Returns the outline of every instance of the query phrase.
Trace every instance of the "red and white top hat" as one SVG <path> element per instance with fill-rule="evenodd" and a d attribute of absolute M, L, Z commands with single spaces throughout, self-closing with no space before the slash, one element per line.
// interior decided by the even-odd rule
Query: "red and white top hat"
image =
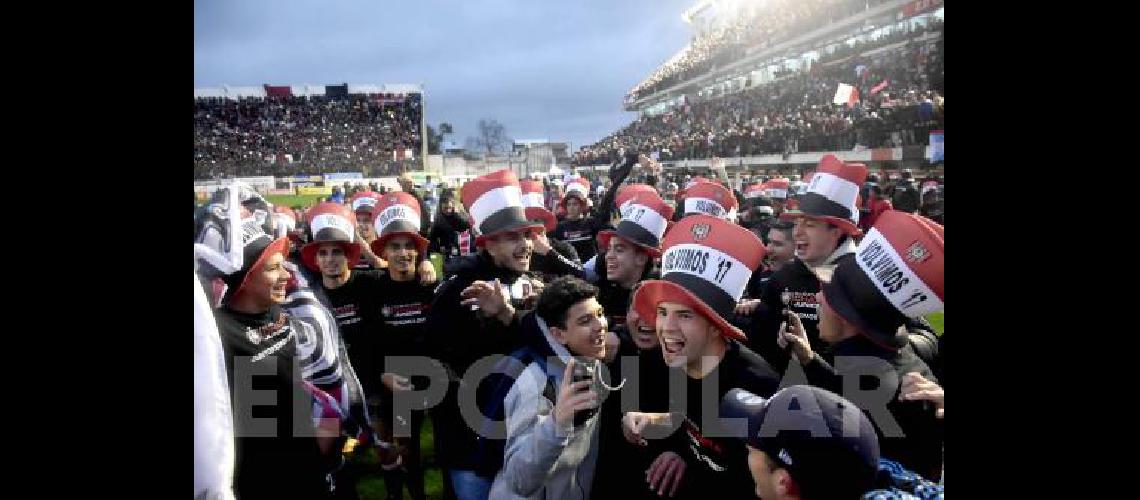
<path fill-rule="evenodd" d="M 834 224 L 849 235 L 859 235 L 862 231 L 857 227 L 859 212 L 857 203 L 858 193 L 866 178 L 868 170 L 864 164 L 856 163 L 844 163 L 834 155 L 828 154 L 823 157 L 806 190 L 797 194 L 798 208 L 788 209 L 781 215 L 781 219 L 791 219 L 805 216 Z"/>
<path fill-rule="evenodd" d="M 302 262 L 311 270 L 319 272 L 320 268 L 316 260 L 316 254 L 319 247 L 324 243 L 335 242 L 340 244 L 343 248 L 350 265 L 358 261 L 362 249 L 354 241 L 356 220 L 352 211 L 347 206 L 332 202 L 322 202 L 309 209 L 305 217 L 309 222 L 312 241 L 301 248 L 301 254 Z"/>
<path fill-rule="evenodd" d="M 766 248 L 755 234 L 747 229 L 722 219 L 702 214 L 687 216 L 675 224 L 664 237 L 660 280 L 646 280 L 632 298 L 634 307 L 643 318 L 656 317 L 656 307 L 661 302 L 675 302 L 689 305 L 714 324 L 727 337 L 746 340 L 745 334 L 729 322 L 753 272 L 760 264 L 766 252 Z"/>
<path fill-rule="evenodd" d="M 638 193 L 625 204 L 621 210 L 622 218 L 614 230 L 604 230 L 599 232 L 597 239 L 600 248 L 607 248 L 611 237 L 616 236 L 639 247 L 652 257 L 656 257 L 660 255 L 661 240 L 669 225 L 669 221 L 673 215 L 674 209 L 655 193 L 644 192 Z"/>
<path fill-rule="evenodd" d="M 837 266 L 830 282 L 822 286 L 827 303 L 841 316 L 877 344 L 888 349 L 901 349 L 907 341 L 895 333 L 907 318 L 914 318 L 944 310 L 944 232 L 942 226 L 924 217 L 900 211 L 889 210 L 883 213 L 857 247 L 853 259 L 845 259 Z"/>
<path fill-rule="evenodd" d="M 623 206 L 636 195 L 640 193 L 650 193 L 659 196 L 659 194 L 653 186 L 637 183 L 639 184 L 628 184 L 619 188 L 615 196 L 615 205 L 619 208 L 619 213 L 623 210 Z"/>
<path fill-rule="evenodd" d="M 540 223 L 545 227 L 546 231 L 553 231 L 557 226 L 557 220 L 553 213 L 546 208 L 544 187 L 542 181 L 532 180 L 520 180 L 521 198 L 527 220 Z"/>
<path fill-rule="evenodd" d="M 765 183 L 765 196 L 766 196 L 775 200 L 785 200 L 788 196 L 788 190 L 790 182 L 788 178 L 778 178 L 770 180 Z"/>
<path fill-rule="evenodd" d="M 750 200 L 763 197 L 767 197 L 766 183 L 754 183 L 745 187 L 743 193 L 746 200 Z"/>
<path fill-rule="evenodd" d="M 734 214 L 738 204 L 734 194 L 722 185 L 715 183 L 708 182 L 706 183 L 699 183 L 686 190 L 686 195 L 684 201 L 684 215 L 688 215 L 701 213 L 722 218 L 727 218 Z"/>
<path fill-rule="evenodd" d="M 472 179 L 461 187 L 461 200 L 471 216 L 473 225 L 478 228 L 480 234 L 476 241 L 476 245 L 482 245 L 486 238 L 502 232 L 524 230 L 544 227 L 539 223 L 534 223 L 527 220 L 523 204 L 520 184 L 515 174 L 508 169 L 504 169 Z"/>
<path fill-rule="evenodd" d="M 377 237 L 371 244 L 372 251 L 377 255 L 381 255 L 388 240 L 395 236 L 401 235 L 410 237 L 416 245 L 419 256 L 425 256 L 429 241 L 419 234 L 422 214 L 420 205 L 414 196 L 406 192 L 400 191 L 385 194 L 374 207 L 375 213 L 373 224 Z"/>
<path fill-rule="evenodd" d="M 589 199 L 590 182 L 584 178 L 579 177 L 568 180 L 565 186 L 565 192 L 563 199 L 571 196 L 575 196 L 584 201 Z"/>
<path fill-rule="evenodd" d="M 382 195 L 371 191 L 355 193 L 350 199 L 349 203 L 353 212 L 366 212 L 373 216 L 375 215 L 375 206 Z"/>

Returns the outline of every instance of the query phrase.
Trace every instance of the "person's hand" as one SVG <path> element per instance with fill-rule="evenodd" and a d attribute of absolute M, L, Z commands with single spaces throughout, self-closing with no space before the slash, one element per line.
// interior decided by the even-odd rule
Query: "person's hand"
<path fill-rule="evenodd" d="M 370 245 L 377 237 L 374 228 L 369 224 L 357 224 L 356 227 L 357 238 L 363 243 L 365 247 L 370 247 Z"/>
<path fill-rule="evenodd" d="M 650 489 L 656 490 L 658 496 L 674 497 L 687 469 L 687 464 L 681 456 L 671 451 L 666 451 L 657 457 L 645 473 Z"/>
<path fill-rule="evenodd" d="M 552 251 L 552 247 L 544 230 L 537 230 L 533 232 L 533 247 L 534 253 L 545 256 Z"/>
<path fill-rule="evenodd" d="M 489 317 L 500 317 L 505 311 L 508 315 L 513 313 L 509 300 L 504 289 L 496 278 L 494 282 L 476 281 L 462 291 L 460 297 L 464 300 L 460 303 L 464 306 L 477 305 L 484 314 Z"/>
<path fill-rule="evenodd" d="M 611 363 L 616 358 L 621 342 L 619 337 L 613 331 L 607 331 L 605 335 L 605 355 L 603 361 L 605 363 Z"/>
<path fill-rule="evenodd" d="M 409 391 L 413 389 L 410 379 L 407 378 L 394 373 L 384 373 L 381 378 L 382 383 L 392 392 L 403 391 Z"/>
<path fill-rule="evenodd" d="M 944 418 L 944 389 L 936 383 L 925 378 L 917 372 L 910 372 L 904 375 L 902 383 L 902 388 L 899 398 L 900 401 L 929 401 L 935 404 L 937 418 Z"/>
<path fill-rule="evenodd" d="M 553 412 L 556 423 L 561 429 L 569 429 L 573 424 L 575 412 L 596 408 L 598 403 L 596 392 L 589 389 L 593 382 L 592 380 L 573 381 L 573 368 L 577 361 L 571 357 L 564 370 L 556 403 Z"/>
<path fill-rule="evenodd" d="M 628 442 L 636 445 L 645 446 L 648 444 L 642 435 L 645 428 L 651 421 L 651 415 L 647 413 L 637 412 L 627 412 L 623 415 L 622 422 L 622 428 L 623 434 Z"/>
<path fill-rule="evenodd" d="M 779 335 L 786 344 L 791 347 L 793 352 L 802 365 L 809 362 L 813 356 L 813 352 L 799 316 L 793 312 L 787 311 L 785 314 L 786 321 L 781 323 L 779 331 Z"/>
<path fill-rule="evenodd" d="M 418 273 L 421 284 L 426 285 L 431 284 L 437 281 L 437 277 L 434 265 L 430 260 L 424 259 L 418 267 Z"/>
<path fill-rule="evenodd" d="M 736 313 L 744 316 L 751 315 L 760 304 L 760 299 L 746 299 L 739 302 L 736 308 Z"/>
<path fill-rule="evenodd" d="M 663 168 L 663 166 L 645 154 L 641 154 L 638 158 L 638 162 L 641 167 L 646 170 L 654 174 L 659 174 Z"/>

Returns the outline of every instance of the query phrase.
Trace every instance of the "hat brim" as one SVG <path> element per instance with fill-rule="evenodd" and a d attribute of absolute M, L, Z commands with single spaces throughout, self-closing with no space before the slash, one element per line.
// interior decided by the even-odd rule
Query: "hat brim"
<path fill-rule="evenodd" d="M 406 236 L 412 239 L 420 256 L 426 258 L 426 253 L 429 241 L 420 234 L 412 232 L 391 232 L 375 239 L 370 245 L 370 248 L 375 255 L 379 256 L 383 256 L 383 252 L 387 242 L 394 237 L 399 236 Z"/>
<path fill-rule="evenodd" d="M 262 268 L 270 257 L 277 253 L 281 253 L 284 257 L 288 257 L 290 241 L 288 237 L 281 237 L 271 242 L 261 253 L 243 277 L 241 282 L 231 296 L 230 303 L 234 300 L 243 292 L 256 270 Z"/>
<path fill-rule="evenodd" d="M 557 226 L 557 220 L 553 213 L 543 208 L 537 207 L 528 207 L 524 208 L 525 216 L 529 221 L 542 223 L 546 231 L 550 232 L 555 230 Z"/>
<path fill-rule="evenodd" d="M 671 282 L 662 280 L 646 280 L 640 285 L 633 298 L 633 305 L 640 316 L 644 318 L 656 318 L 656 306 L 661 302 L 672 302 L 686 304 L 693 308 L 700 314 L 715 325 L 725 337 L 747 342 L 747 336 L 737 327 L 730 323 L 703 301 L 681 286 Z"/>
<path fill-rule="evenodd" d="M 604 249 L 608 247 L 610 239 L 615 236 L 624 241 L 636 247 L 647 254 L 652 258 L 656 258 L 660 257 L 661 253 L 660 249 L 643 244 L 633 240 L 618 233 L 614 230 L 603 230 L 598 233 L 597 240 L 600 249 Z"/>
<path fill-rule="evenodd" d="M 321 245 L 330 243 L 339 244 L 344 250 L 349 270 L 359 261 L 363 249 L 357 244 L 344 241 L 315 241 L 307 244 L 301 248 L 301 259 L 303 264 L 310 270 L 319 274 L 321 270 L 317 261 L 316 256 L 318 250 Z"/>
<path fill-rule="evenodd" d="M 821 289 L 829 307 L 835 311 L 841 318 L 855 326 L 860 333 L 877 345 L 890 351 L 898 351 L 897 347 L 885 344 L 879 339 L 895 337 L 895 332 L 885 332 L 875 327 L 858 311 L 840 285 L 833 281 L 822 284 Z"/>
<path fill-rule="evenodd" d="M 840 228 L 841 231 L 850 236 L 858 236 L 862 235 L 862 230 L 849 220 L 831 216 L 822 216 L 805 213 L 797 209 L 786 209 L 777 217 L 781 220 L 792 220 L 802 217 L 825 222 L 830 223 Z"/>
<path fill-rule="evenodd" d="M 487 239 L 500 235 L 504 233 L 535 229 L 541 229 L 545 230 L 544 224 L 527 221 L 519 221 L 511 224 L 492 233 L 476 236 L 476 247 L 483 247 Z"/>

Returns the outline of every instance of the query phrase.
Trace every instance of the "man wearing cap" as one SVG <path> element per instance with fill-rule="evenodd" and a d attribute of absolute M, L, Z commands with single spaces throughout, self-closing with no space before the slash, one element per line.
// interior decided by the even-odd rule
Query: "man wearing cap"
<path fill-rule="evenodd" d="M 786 210 L 786 202 L 789 196 L 790 187 L 790 180 L 786 178 L 775 178 L 764 183 L 764 196 L 771 200 L 774 213 L 774 217 L 778 217 Z"/>
<path fill-rule="evenodd" d="M 375 395 L 377 406 L 372 413 L 381 419 L 382 436 L 386 439 L 395 432 L 393 394 L 401 391 L 424 390 L 428 381 L 393 372 L 386 367 L 385 356 L 423 356 L 427 354 L 425 326 L 433 297 L 434 286 L 422 283 L 417 277 L 416 269 L 426 252 L 428 240 L 419 234 L 421 208 L 410 194 L 403 192 L 392 192 L 380 198 L 374 208 L 376 215 L 374 222 L 376 238 L 371 244 L 372 250 L 388 263 L 387 271 L 375 280 L 376 284 L 369 293 L 374 301 L 370 314 L 375 315 L 376 329 L 369 332 L 365 341 L 373 364 L 368 368 L 379 374 L 382 388 L 376 387 L 377 392 L 369 395 L 371 401 Z M 424 410 L 414 410 L 410 422 L 402 421 L 399 435 L 410 435 L 411 439 L 397 438 L 403 452 L 403 468 L 385 471 L 384 476 L 389 498 L 400 498 L 405 483 L 411 498 L 419 500 L 425 498 L 423 472 L 420 456 L 420 434 L 424 420 Z"/>
<path fill-rule="evenodd" d="M 492 478 L 478 475 L 479 464 L 476 459 L 477 435 L 460 413 L 458 398 L 461 377 L 475 361 L 493 354 L 505 355 L 522 346 L 516 311 L 525 299 L 537 294 L 536 282 L 527 275 L 534 248 L 534 232 L 544 226 L 526 219 L 519 182 L 513 173 L 505 169 L 472 179 L 461 188 L 461 199 L 468 209 L 479 232 L 476 243 L 479 248 L 474 265 L 461 268 L 438 288 L 432 303 L 426 328 L 435 357 L 443 362 L 451 379 L 446 397 L 433 411 L 433 424 L 435 431 L 436 457 L 452 490 L 462 499 L 487 497 Z"/>
<path fill-rule="evenodd" d="M 941 429 L 933 408 L 920 402 L 899 400 L 904 375 L 914 372 L 929 381 L 937 382 L 928 366 L 914 353 L 905 326 L 907 319 L 942 311 L 944 302 L 944 240 L 942 227 L 922 217 L 898 211 L 888 211 L 861 242 L 853 258 L 842 261 L 818 294 L 820 339 L 831 346 L 836 366 L 847 366 L 843 373 L 815 353 L 797 317 L 790 316 L 791 331 L 781 332 L 781 339 L 788 343 L 812 385 L 835 391 L 843 391 L 845 377 L 874 375 L 889 399 L 875 402 L 847 395 L 876 417 L 874 404 L 884 405 L 898 423 L 875 420 L 883 436 L 881 443 L 884 455 L 929 478 L 937 479 L 941 470 Z"/>
<path fill-rule="evenodd" d="M 859 188 L 867 176 L 867 166 L 857 163 L 844 163 L 832 154 L 824 156 L 805 191 L 797 196 L 798 207 L 786 209 L 780 219 L 794 221 L 793 236 L 795 259 L 771 277 L 763 292 L 760 305 L 756 308 L 750 346 L 781 372 L 786 368 L 789 354 L 777 344 L 780 324 L 785 321 L 784 310 L 789 310 L 801 320 L 813 348 L 827 355 L 826 345 L 819 340 L 816 293 L 820 290 L 821 276 L 826 278 L 842 260 L 851 258 L 856 247 L 852 238 L 863 233 L 858 227 L 858 209 L 856 205 Z M 932 330 L 920 320 L 908 322 L 908 328 L 917 334 L 934 336 Z"/>
<path fill-rule="evenodd" d="M 350 197 L 348 203 L 355 216 L 357 234 L 357 238 L 364 243 L 361 247 L 360 259 L 353 264 L 353 270 L 363 271 L 381 269 L 386 265 L 379 256 L 372 251 L 368 243 L 375 239 L 375 234 L 372 226 L 373 216 L 373 209 L 381 195 L 374 192 L 357 192 Z"/>
<path fill-rule="evenodd" d="M 330 498 L 331 479 L 328 474 L 331 468 L 316 434 L 297 433 L 299 428 L 313 431 L 312 422 L 294 422 L 298 404 L 310 405 L 312 400 L 304 387 L 301 373 L 296 368 L 298 355 L 297 336 L 313 336 L 310 326 L 285 314 L 280 305 L 285 299 L 290 274 L 283 266 L 290 242 L 284 237 L 273 240 L 254 219 L 248 219 L 242 225 L 241 242 L 231 242 L 242 247 L 242 268 L 222 277 L 228 288 L 215 315 L 224 353 L 233 405 L 235 448 L 234 494 L 240 498 L 264 498 L 286 495 L 320 498 Z M 272 394 L 271 403 L 264 403 L 266 393 Z M 268 429 L 262 422 L 269 418 Z"/>
<path fill-rule="evenodd" d="M 728 322 L 752 272 L 758 267 L 765 253 L 764 247 L 757 237 L 746 229 L 719 218 L 698 214 L 684 218 L 666 233 L 663 243 L 662 279 L 645 281 L 634 295 L 633 302 L 641 318 L 655 317 L 657 334 L 665 364 L 685 370 L 687 386 L 683 413 L 656 413 L 627 412 L 623 418 L 623 430 L 630 441 L 644 443 L 643 433 L 648 428 L 680 429 L 680 440 L 672 451 L 688 465 L 678 491 L 676 479 L 657 483 L 659 493 L 678 492 L 678 497 L 693 498 L 713 490 L 725 492 L 731 499 L 746 495 L 754 489 L 745 464 L 744 443 L 708 432 L 716 411 L 716 405 L 728 389 L 739 387 L 764 396 L 774 394 L 779 384 L 779 376 L 765 360 L 740 343 L 747 339 L 740 330 Z M 679 465 L 669 465 L 663 474 L 671 476 Z M 651 479 L 660 479 L 661 471 L 655 471 Z"/>
<path fill-rule="evenodd" d="M 742 389 L 732 389 L 726 393 L 720 403 L 721 416 L 730 422 L 734 420 L 746 431 L 742 436 L 747 446 L 747 462 L 755 487 L 755 496 L 764 500 L 811 499 L 857 499 L 874 487 L 880 458 L 878 438 L 871 422 L 855 404 L 830 391 L 805 385 L 794 385 L 781 390 L 766 399 Z"/>

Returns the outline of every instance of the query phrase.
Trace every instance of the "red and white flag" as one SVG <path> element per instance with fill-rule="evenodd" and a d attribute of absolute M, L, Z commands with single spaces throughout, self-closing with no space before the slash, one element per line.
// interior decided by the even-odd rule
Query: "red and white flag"
<path fill-rule="evenodd" d="M 833 99 L 833 104 L 845 104 L 852 107 L 859 99 L 858 91 L 854 86 L 841 83 L 838 86 L 837 91 Z"/>

